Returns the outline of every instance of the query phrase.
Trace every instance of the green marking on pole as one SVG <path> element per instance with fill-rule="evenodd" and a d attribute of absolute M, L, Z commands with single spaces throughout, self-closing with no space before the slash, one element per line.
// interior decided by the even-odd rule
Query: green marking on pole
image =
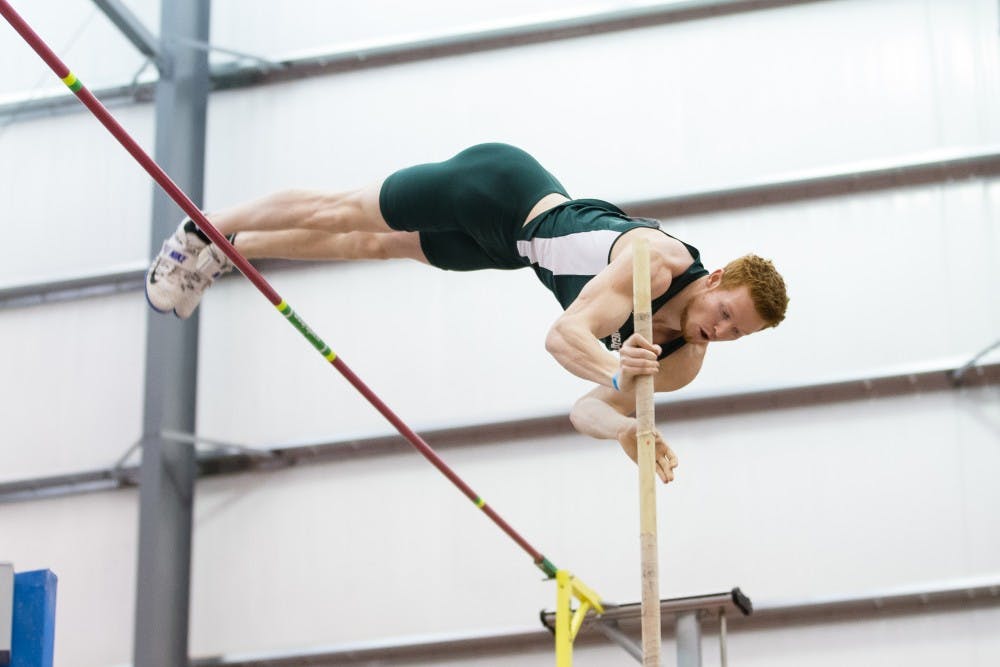
<path fill-rule="evenodd" d="M 279 311 L 310 343 L 325 358 L 331 362 L 336 358 L 336 354 L 329 347 L 295 312 L 283 299 L 276 307 Z"/>
<path fill-rule="evenodd" d="M 546 558 L 543 555 L 541 562 L 535 562 L 536 566 L 540 569 L 550 578 L 555 578 L 558 568 Z"/>

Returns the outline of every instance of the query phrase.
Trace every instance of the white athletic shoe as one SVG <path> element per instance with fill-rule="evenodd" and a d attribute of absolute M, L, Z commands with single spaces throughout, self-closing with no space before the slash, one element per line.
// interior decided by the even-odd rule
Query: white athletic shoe
<path fill-rule="evenodd" d="M 200 279 L 195 267 L 199 255 L 207 244 L 194 233 L 185 231 L 184 227 L 188 220 L 184 219 L 175 232 L 164 241 L 160 251 L 147 272 L 145 283 L 145 290 L 147 301 L 154 310 L 162 313 L 173 312 L 186 293 L 190 291 Z"/>
<path fill-rule="evenodd" d="M 186 289 L 182 292 L 181 298 L 175 303 L 174 312 L 180 318 L 185 319 L 189 317 L 197 307 L 204 293 L 213 283 L 216 278 L 233 270 L 234 266 L 225 254 L 213 244 L 209 244 L 200 251 L 196 260 L 194 275 L 189 277 L 185 282 Z"/>

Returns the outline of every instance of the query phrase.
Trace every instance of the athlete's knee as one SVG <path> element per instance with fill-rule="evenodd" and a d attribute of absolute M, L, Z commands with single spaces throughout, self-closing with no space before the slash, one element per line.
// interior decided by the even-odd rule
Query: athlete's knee
<path fill-rule="evenodd" d="M 352 242 L 352 254 L 355 258 L 380 260 L 393 259 L 413 259 L 427 263 L 421 248 L 418 234 L 409 232 L 391 232 L 389 233 L 358 233 L 348 235 Z"/>
<path fill-rule="evenodd" d="M 392 232 L 377 235 L 385 254 L 385 258 L 404 259 L 413 259 L 424 263 L 428 263 L 421 246 L 419 232 Z"/>
<path fill-rule="evenodd" d="M 383 260 L 391 258 L 390 248 L 385 239 L 381 239 L 382 234 L 376 234 L 361 232 L 349 234 L 352 241 L 353 250 L 352 254 L 354 258 L 361 259 Z"/>

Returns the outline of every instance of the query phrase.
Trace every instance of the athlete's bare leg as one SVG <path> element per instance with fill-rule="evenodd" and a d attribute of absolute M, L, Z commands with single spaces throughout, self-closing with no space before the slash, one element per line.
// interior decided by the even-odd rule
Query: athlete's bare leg
<path fill-rule="evenodd" d="M 246 231 L 311 230 L 332 233 L 356 232 L 385 233 L 393 232 L 381 215 L 378 199 L 381 183 L 357 190 L 344 192 L 331 192 L 312 190 L 285 190 L 251 202 L 210 214 L 209 219 L 216 228 L 225 235 Z"/>
<path fill-rule="evenodd" d="M 208 219 L 223 234 L 234 239 L 237 250 L 246 258 L 284 258 L 306 260 L 335 260 L 409 258 L 426 263 L 417 233 L 392 230 L 381 215 L 378 199 L 381 183 L 358 190 L 340 193 L 305 190 L 286 190 L 250 203 L 209 214 Z M 232 269 L 232 263 L 213 245 L 207 245 L 190 222 L 185 222 L 169 237 L 146 274 L 146 296 L 152 307 L 159 312 L 173 312 L 180 318 L 189 317 L 197 307 L 204 292 L 218 276 Z"/>
<path fill-rule="evenodd" d="M 289 229 L 277 231 L 240 231 L 235 238 L 235 248 L 247 259 L 276 258 L 299 260 L 340 260 L 408 258 L 428 263 L 421 249 L 418 233 L 393 231 L 384 233 L 358 232 L 332 233 L 307 229 Z"/>

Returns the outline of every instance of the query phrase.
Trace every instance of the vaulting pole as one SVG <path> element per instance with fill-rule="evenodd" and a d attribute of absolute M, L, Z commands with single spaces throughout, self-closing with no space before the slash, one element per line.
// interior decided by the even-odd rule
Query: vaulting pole
<path fill-rule="evenodd" d="M 641 623 L 644 667 L 660 667 L 661 634 L 656 514 L 655 451 L 653 385 L 653 376 L 636 377 L 636 406 L 639 479 L 641 562 L 642 582 Z M 652 343 L 652 319 L 650 295 L 650 276 L 648 240 L 638 238 L 632 246 L 633 258 L 634 331 Z"/>
<path fill-rule="evenodd" d="M 433 465 L 530 556 L 537 567 L 549 577 L 555 577 L 558 568 L 532 546 L 501 517 L 450 468 L 423 439 L 410 429 L 309 327 L 261 275 L 208 220 L 193 202 L 137 143 L 97 99 L 21 17 L 6 0 L 0 0 L 0 13 L 39 56 L 188 216 L 278 310 L 313 346 L 328 361 Z"/>

